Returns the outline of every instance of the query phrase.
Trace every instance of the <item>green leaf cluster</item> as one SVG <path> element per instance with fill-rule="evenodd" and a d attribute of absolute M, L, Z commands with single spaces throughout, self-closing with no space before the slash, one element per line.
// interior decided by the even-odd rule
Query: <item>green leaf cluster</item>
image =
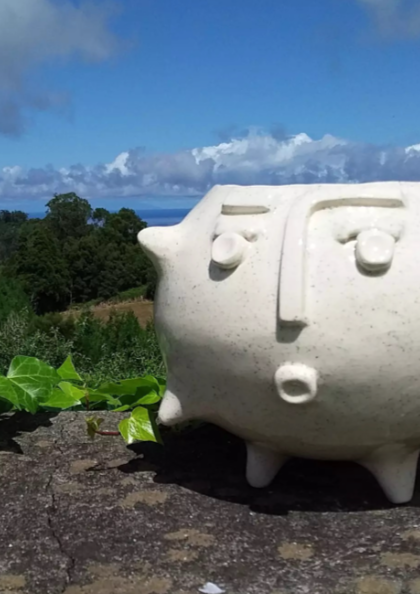
<path fill-rule="evenodd" d="M 121 412 L 131 412 L 130 416 L 120 422 L 118 431 L 129 445 L 137 440 L 160 442 L 161 440 L 156 422 L 157 410 L 165 389 L 165 379 L 149 376 L 134 378 L 113 382 L 109 381 L 96 385 L 83 378 L 75 368 L 70 355 L 61 366 L 57 369 L 34 357 L 18 356 L 12 360 L 7 375 L 0 375 L 0 400 L 2 404 L 0 410 L 36 412 L 41 411 L 76 410 L 111 410 Z M 88 434 L 93 437 L 100 431 L 101 420 L 93 418 L 87 420 Z"/>

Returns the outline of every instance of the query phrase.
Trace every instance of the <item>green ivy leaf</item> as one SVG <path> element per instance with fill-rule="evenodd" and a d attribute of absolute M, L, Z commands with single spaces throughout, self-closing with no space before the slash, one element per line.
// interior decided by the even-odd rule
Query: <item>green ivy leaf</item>
<path fill-rule="evenodd" d="M 159 388 L 158 392 L 161 397 L 162 398 L 163 398 L 166 388 L 166 380 L 165 378 L 157 377 L 156 380 L 159 386 Z"/>
<path fill-rule="evenodd" d="M 20 409 L 19 397 L 11 381 L 7 378 L 3 376 L 0 376 L 0 397 L 1 399 L 9 402 L 18 409 Z"/>
<path fill-rule="evenodd" d="M 99 418 L 95 418 L 93 417 L 91 418 L 86 418 L 87 430 L 88 435 L 91 439 L 95 439 L 96 433 L 100 430 L 100 426 L 103 422 L 103 419 Z"/>
<path fill-rule="evenodd" d="M 139 407 L 134 409 L 130 417 L 121 421 L 118 427 L 122 436 L 128 445 L 132 444 L 135 441 L 146 441 L 159 442 L 160 440 L 157 428 L 153 422 L 151 414 L 149 410 L 143 407 Z"/>
<path fill-rule="evenodd" d="M 86 397 L 86 391 L 68 382 L 60 382 L 58 386 L 64 393 L 66 395 L 74 399 L 74 401 L 80 404 L 81 400 Z"/>
<path fill-rule="evenodd" d="M 137 403 L 139 405 L 150 405 L 155 404 L 161 401 L 162 398 L 163 397 L 154 391 L 151 391 L 146 395 L 140 398 Z"/>
<path fill-rule="evenodd" d="M 3 399 L 2 400 L 0 396 L 0 414 L 4 414 L 13 411 L 14 407 L 12 403 L 10 401 Z"/>
<path fill-rule="evenodd" d="M 121 406 L 121 401 L 115 398 L 111 395 L 103 392 L 99 389 L 95 390 L 87 388 L 89 403 L 91 404 L 98 405 L 102 403 L 107 403 L 113 406 Z"/>
<path fill-rule="evenodd" d="M 144 386 L 146 387 L 141 387 L 137 389 L 135 393 L 131 395 L 120 396 L 119 399 L 122 405 L 127 405 L 131 407 L 131 408 L 135 408 L 142 399 L 150 397 L 151 400 L 156 400 L 160 402 L 161 398 L 156 392 L 156 391 L 149 386 Z"/>
<path fill-rule="evenodd" d="M 143 379 L 146 380 L 152 384 L 155 391 L 163 397 L 163 395 L 166 389 L 166 381 L 164 378 L 156 377 L 149 375 L 143 377 Z"/>
<path fill-rule="evenodd" d="M 50 398 L 54 386 L 61 380 L 56 370 L 36 358 L 20 356 L 14 358 L 11 364 L 6 378 L 9 382 L 9 387 L 7 388 L 3 380 L 3 392 L 10 401 L 16 393 L 17 399 L 16 407 L 34 413 L 38 410 L 40 404 L 46 401 Z M 11 384 L 13 390 L 9 389 Z"/>
<path fill-rule="evenodd" d="M 142 390 L 140 390 L 133 395 L 120 397 L 120 401 L 122 405 L 112 409 L 116 412 L 123 412 L 134 408 L 138 406 L 142 406 L 153 405 L 161 401 L 161 396 L 157 394 L 154 390 L 149 390 L 148 387 L 144 395 Z"/>
<path fill-rule="evenodd" d="M 76 399 L 70 394 L 66 394 L 60 389 L 54 387 L 51 397 L 47 401 L 42 403 L 42 407 L 48 408 L 67 409 L 76 406 L 80 404 L 80 400 Z"/>
<path fill-rule="evenodd" d="M 24 383 L 28 381 L 37 381 L 40 383 L 48 383 L 49 385 L 53 385 L 59 382 L 61 378 L 55 369 L 38 359 L 32 357 L 18 356 L 12 360 L 7 376 L 7 377 L 17 383 Z"/>
<path fill-rule="evenodd" d="M 135 378 L 119 381 L 121 382 L 106 382 L 99 387 L 97 391 L 103 393 L 113 396 L 126 396 L 135 395 L 139 388 L 147 388 L 159 391 L 159 385 L 156 379 L 151 376 L 147 376 L 143 378 Z"/>
<path fill-rule="evenodd" d="M 71 356 L 68 356 L 64 363 L 62 365 L 57 371 L 61 378 L 65 380 L 70 380 L 83 381 L 79 374 L 77 372 L 73 364 Z"/>

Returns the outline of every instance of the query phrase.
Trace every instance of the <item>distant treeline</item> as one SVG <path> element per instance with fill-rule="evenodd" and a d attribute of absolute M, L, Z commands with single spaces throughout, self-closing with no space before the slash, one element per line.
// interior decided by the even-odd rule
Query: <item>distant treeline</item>
<path fill-rule="evenodd" d="M 153 298 L 156 280 L 154 269 L 138 245 L 136 234 L 147 225 L 132 209 L 123 208 L 114 214 L 102 208 L 93 209 L 88 201 L 72 193 L 55 195 L 48 204 L 45 218 L 29 219 L 28 215 L 19 211 L 0 211 L 0 321 L 5 319 L 10 311 L 29 306 L 38 314 L 64 310 L 73 304 L 82 303 L 97 299 L 108 299 L 120 292 L 135 287 L 144 286 L 146 297 Z"/>

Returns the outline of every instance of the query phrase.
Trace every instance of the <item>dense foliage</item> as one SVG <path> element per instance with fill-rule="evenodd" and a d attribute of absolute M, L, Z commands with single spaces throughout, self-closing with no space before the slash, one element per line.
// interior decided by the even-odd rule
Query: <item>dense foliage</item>
<path fill-rule="evenodd" d="M 54 367 L 58 367 L 69 354 L 80 372 L 96 381 L 116 380 L 148 375 L 160 376 L 164 374 L 164 366 L 152 324 L 143 329 L 132 312 L 122 313 L 113 312 L 107 322 L 97 318 L 89 311 L 82 311 L 77 318 L 66 314 L 52 313 L 41 316 L 36 316 L 28 310 L 19 312 L 13 313 L 0 325 L 0 373 L 6 374 L 10 362 L 16 355 L 22 355 L 39 358 Z"/>
<path fill-rule="evenodd" d="M 165 389 L 165 379 L 150 376 L 140 377 L 118 381 L 96 382 L 89 378 L 83 378 L 74 367 L 71 357 L 67 357 L 63 364 L 57 369 L 34 357 L 17 356 L 13 358 L 6 375 L 0 374 L 0 412 L 23 411 L 33 413 L 40 411 L 81 410 L 112 410 L 120 412 L 131 411 L 131 415 L 120 422 L 118 432 L 103 431 L 100 426 L 102 419 L 93 417 L 87 420 L 89 435 L 94 438 L 96 434 L 111 435 L 120 434 L 129 445 L 137 440 L 146 441 L 161 441 L 156 421 L 157 410 Z"/>
<path fill-rule="evenodd" d="M 12 312 L 18 312 L 25 309 L 30 310 L 31 307 L 29 298 L 26 294 L 21 284 L 14 279 L 5 277 L 0 274 L 0 325 L 4 323 Z"/>
<path fill-rule="evenodd" d="M 28 221 L 28 216 L 24 212 L 18 211 L 10 212 L 6 210 L 0 210 L 0 262 L 6 261 L 17 249 L 19 230 L 24 223 Z"/>
<path fill-rule="evenodd" d="M 19 284 L 34 311 L 39 314 L 63 310 L 75 303 L 83 303 L 91 300 L 108 299 L 120 292 L 143 285 L 145 297 L 153 297 L 155 285 L 155 274 L 151 264 L 138 246 L 137 235 L 147 224 L 131 209 L 123 208 L 113 214 L 102 208 L 93 209 L 88 201 L 72 193 L 56 196 L 48 202 L 46 216 L 42 219 L 29 219 L 23 212 L 0 211 L 0 263 L 2 267 L 0 284 L 10 281 L 10 290 L 18 291 Z M 0 289 L 0 317 L 2 306 Z"/>

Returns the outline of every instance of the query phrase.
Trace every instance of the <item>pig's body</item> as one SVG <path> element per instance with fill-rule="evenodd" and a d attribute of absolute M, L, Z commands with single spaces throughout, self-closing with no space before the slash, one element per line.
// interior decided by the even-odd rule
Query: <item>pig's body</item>
<path fill-rule="evenodd" d="M 266 485 L 289 456 L 357 460 L 372 470 L 393 502 L 411 499 L 420 439 L 420 184 L 381 183 L 360 185 L 327 185 L 275 187 L 215 187 L 179 226 L 147 229 L 140 234 L 140 241 L 161 272 L 155 304 L 156 327 L 168 370 L 168 390 L 160 411 L 161 420 L 169 425 L 191 417 L 211 421 L 246 439 L 248 446 L 248 479 L 256 486 Z"/>

